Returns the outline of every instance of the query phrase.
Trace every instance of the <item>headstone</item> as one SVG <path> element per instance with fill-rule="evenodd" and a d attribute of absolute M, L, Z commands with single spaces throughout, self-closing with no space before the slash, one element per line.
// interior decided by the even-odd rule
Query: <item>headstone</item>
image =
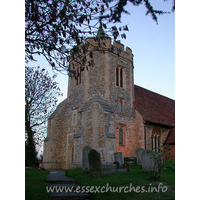
<path fill-rule="evenodd" d="M 144 150 L 143 148 L 138 148 L 136 151 L 137 164 L 140 165 L 141 165 L 141 155 Z"/>
<path fill-rule="evenodd" d="M 150 150 L 144 150 L 141 155 L 141 162 L 143 171 L 156 171 L 157 169 L 155 165 L 154 156 L 153 158 L 152 151 Z"/>
<path fill-rule="evenodd" d="M 124 162 L 123 166 L 126 170 L 127 168 L 127 172 L 130 172 L 130 167 L 128 163 L 126 162 Z"/>
<path fill-rule="evenodd" d="M 82 155 L 82 167 L 83 171 L 87 171 L 86 172 L 90 170 L 89 161 L 89 159 L 88 154 L 92 148 L 90 146 L 86 146 L 83 148 Z"/>
<path fill-rule="evenodd" d="M 91 149 L 88 155 L 89 159 L 89 161 L 90 171 L 93 177 L 98 177 L 102 176 L 102 171 L 101 160 L 100 153 L 95 150 L 96 149 Z"/>
<path fill-rule="evenodd" d="M 119 167 L 119 163 L 120 162 L 116 161 L 112 164 L 115 164 L 118 169 Z"/>
<path fill-rule="evenodd" d="M 119 162 L 119 167 L 123 167 L 124 162 L 123 153 L 124 152 L 116 152 L 118 153 L 114 153 L 114 157 L 115 161 Z"/>
<path fill-rule="evenodd" d="M 141 162 L 143 170 L 144 171 L 157 171 L 158 169 L 158 165 L 163 164 L 163 160 L 161 154 L 153 151 L 151 150 L 144 150 L 142 154 L 141 155 Z"/>

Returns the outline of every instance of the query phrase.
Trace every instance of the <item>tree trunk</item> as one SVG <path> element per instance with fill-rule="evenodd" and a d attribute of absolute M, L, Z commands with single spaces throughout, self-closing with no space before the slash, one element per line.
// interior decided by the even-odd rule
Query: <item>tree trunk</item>
<path fill-rule="evenodd" d="M 29 118 L 28 117 L 29 112 L 28 107 L 26 104 L 25 113 L 25 129 L 28 137 L 27 142 L 27 158 L 29 166 L 35 166 L 36 158 L 36 152 L 34 140 L 33 138 L 34 134 L 31 127 Z"/>

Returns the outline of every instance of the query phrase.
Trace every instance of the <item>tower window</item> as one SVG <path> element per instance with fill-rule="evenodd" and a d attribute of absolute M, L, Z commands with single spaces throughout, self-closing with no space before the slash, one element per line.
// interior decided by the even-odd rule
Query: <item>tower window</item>
<path fill-rule="evenodd" d="M 123 72 L 121 67 L 120 70 L 120 87 L 123 87 L 123 73 L 122 75 Z"/>
<path fill-rule="evenodd" d="M 123 145 L 123 131 L 120 127 L 119 132 L 119 145 Z"/>
<path fill-rule="evenodd" d="M 119 104 L 119 112 L 122 113 L 123 111 L 123 101 L 124 100 L 120 99 Z"/>
<path fill-rule="evenodd" d="M 116 67 L 116 86 L 119 86 L 119 78 L 118 71 L 118 67 Z"/>
<path fill-rule="evenodd" d="M 81 83 L 81 67 L 77 67 L 76 74 L 76 78 L 75 76 L 76 81 L 76 85 L 82 84 Z"/>
<path fill-rule="evenodd" d="M 123 69 L 120 67 L 116 67 L 116 86 L 118 86 L 123 87 Z"/>

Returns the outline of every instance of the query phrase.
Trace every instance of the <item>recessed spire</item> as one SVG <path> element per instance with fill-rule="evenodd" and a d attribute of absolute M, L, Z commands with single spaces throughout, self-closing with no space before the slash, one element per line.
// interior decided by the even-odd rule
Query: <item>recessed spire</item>
<path fill-rule="evenodd" d="M 100 21 L 99 29 L 98 30 L 96 38 L 99 39 L 103 38 L 104 36 L 105 38 L 105 33 L 102 26 L 102 22 Z"/>

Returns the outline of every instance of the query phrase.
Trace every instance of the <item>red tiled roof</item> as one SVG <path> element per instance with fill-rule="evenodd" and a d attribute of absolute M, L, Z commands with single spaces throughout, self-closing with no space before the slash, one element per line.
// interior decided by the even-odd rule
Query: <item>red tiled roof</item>
<path fill-rule="evenodd" d="M 166 139 L 164 143 L 165 144 L 175 144 L 175 128 L 174 128 L 170 129 L 170 130 Z"/>
<path fill-rule="evenodd" d="M 139 112 L 142 116 L 145 121 L 154 123 L 173 127 L 175 123 L 175 100 L 166 97 L 156 93 L 135 85 L 134 87 L 135 89 L 135 96 L 134 105 Z"/>

